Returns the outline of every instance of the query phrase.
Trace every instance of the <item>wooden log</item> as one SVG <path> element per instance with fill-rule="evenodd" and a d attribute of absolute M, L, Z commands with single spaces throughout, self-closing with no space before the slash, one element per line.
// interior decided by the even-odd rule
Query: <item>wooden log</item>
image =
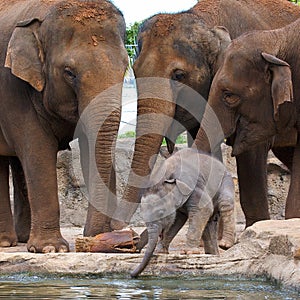
<path fill-rule="evenodd" d="M 97 235 L 93 237 L 89 237 L 77 238 L 75 241 L 75 248 L 76 252 L 91 252 L 114 253 L 133 253 L 137 252 L 136 246 L 140 239 L 139 235 L 131 229 L 127 229 L 125 230 L 118 230 L 111 232 L 102 233 Z"/>
<path fill-rule="evenodd" d="M 294 258 L 300 260 L 300 248 L 299 248 L 295 250 L 294 254 Z"/>

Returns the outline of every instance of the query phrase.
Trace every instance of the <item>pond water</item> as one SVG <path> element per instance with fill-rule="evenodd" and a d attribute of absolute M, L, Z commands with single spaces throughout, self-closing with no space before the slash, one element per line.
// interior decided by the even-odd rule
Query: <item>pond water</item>
<path fill-rule="evenodd" d="M 0 276 L 0 298 L 11 299 L 118 299 L 122 300 L 139 299 L 145 300 L 150 299 L 227 299 L 251 300 L 266 299 L 300 299 L 300 294 L 295 291 L 284 289 L 271 283 L 264 279 L 248 280 L 250 279 L 199 277 L 178 277 L 166 278 L 142 277 L 139 279 L 132 279 L 121 277 L 72 277 L 62 276 L 50 277 L 34 276 L 27 274 L 7 276 Z"/>

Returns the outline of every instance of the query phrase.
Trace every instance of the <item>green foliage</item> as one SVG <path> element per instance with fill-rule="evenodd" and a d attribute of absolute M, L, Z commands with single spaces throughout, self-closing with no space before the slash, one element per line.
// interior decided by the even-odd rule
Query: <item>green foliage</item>
<path fill-rule="evenodd" d="M 135 138 L 136 134 L 135 131 L 128 131 L 122 134 L 118 135 L 118 138 Z"/>
<path fill-rule="evenodd" d="M 135 45 L 139 27 L 140 26 L 140 22 L 135 22 L 135 23 L 130 25 L 126 30 L 126 41 L 125 43 L 129 45 Z"/>
<path fill-rule="evenodd" d="M 135 22 L 135 23 L 129 26 L 126 30 L 126 38 L 125 42 L 128 54 L 131 59 L 133 59 L 134 58 L 136 54 L 135 50 L 138 31 L 139 27 L 141 23 L 139 22 Z"/>
<path fill-rule="evenodd" d="M 122 134 L 118 135 L 118 138 L 122 139 L 123 138 L 135 138 L 136 136 L 136 135 L 135 131 L 128 131 Z M 183 144 L 187 143 L 187 140 L 186 135 L 182 135 L 184 134 L 180 135 L 179 135 L 176 140 L 176 144 Z M 162 144 L 164 146 L 166 146 L 166 142 L 164 137 Z"/>
<path fill-rule="evenodd" d="M 300 0 L 287 0 L 289 1 L 296 4 L 300 5 Z"/>
<path fill-rule="evenodd" d="M 183 144 L 187 143 L 187 140 L 185 135 L 179 135 L 176 140 L 176 144 Z M 164 146 L 166 146 L 166 142 L 164 137 L 162 144 Z"/>

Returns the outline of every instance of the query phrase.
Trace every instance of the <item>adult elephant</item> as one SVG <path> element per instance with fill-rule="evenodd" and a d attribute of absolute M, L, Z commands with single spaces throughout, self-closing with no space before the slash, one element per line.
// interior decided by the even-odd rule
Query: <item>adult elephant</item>
<path fill-rule="evenodd" d="M 233 41 L 225 52 L 225 58 L 213 81 L 208 101 L 208 106 L 195 141 L 195 145 L 202 150 L 209 151 L 214 148 L 222 137 L 216 134 L 210 134 L 211 130 L 215 125 L 210 121 L 214 119 L 210 116 L 213 112 L 219 121 L 225 137 L 235 133 L 232 155 L 239 155 L 265 140 L 274 138 L 276 134 L 284 135 L 286 140 L 290 141 L 292 148 L 281 148 L 281 154 L 290 157 L 292 149 L 291 183 L 286 204 L 285 218 L 300 217 L 300 203 L 299 198 L 300 188 L 299 181 L 300 159 L 299 128 L 299 106 L 300 88 L 297 84 L 300 79 L 300 59 L 298 54 L 299 44 L 299 33 L 300 19 L 280 29 L 251 32 L 242 36 Z"/>
<path fill-rule="evenodd" d="M 140 187 L 144 185 L 151 170 L 154 162 L 153 155 L 157 154 L 164 135 L 171 141 L 171 151 L 175 137 L 186 128 L 194 140 L 202 117 L 205 104 L 199 94 L 206 100 L 210 89 L 211 82 L 222 60 L 223 53 L 230 41 L 228 31 L 233 39 L 247 31 L 258 29 L 269 29 L 281 27 L 297 19 L 300 15 L 300 8 L 284 0 L 269 1 L 243 0 L 239 1 L 231 0 L 216 1 L 212 0 L 202 0 L 188 11 L 176 14 L 158 14 L 145 21 L 141 26 L 138 37 L 139 54 L 134 64 L 134 70 L 137 78 L 138 92 L 138 104 L 137 137 L 128 185 L 125 190 L 123 199 L 112 223 L 112 228 L 118 228 L 124 226 L 123 222 L 128 223 L 136 208 L 134 204 L 140 201 Z M 253 150 L 237 156 L 237 167 L 239 182 L 241 204 L 246 217 L 246 227 L 259 220 L 269 219 L 266 182 L 266 162 L 270 144 L 266 143 Z M 141 177 L 138 183 L 132 178 Z M 154 81 L 153 77 L 159 78 Z"/>
<path fill-rule="evenodd" d="M 75 134 L 79 139 L 84 176 L 87 182 L 90 199 L 85 234 L 90 235 L 110 230 L 110 216 L 115 204 L 115 177 L 112 157 L 114 141 L 119 127 L 122 83 L 127 63 L 127 53 L 124 46 L 125 24 L 122 13 L 107 0 L 91 1 L 32 1 L 0 1 L 0 24 L 1 30 L 0 53 L 0 101 L 1 105 L 0 122 L 0 189 L 1 193 L 0 218 L 0 246 L 13 246 L 17 241 L 10 205 L 8 187 L 8 173 L 9 161 L 12 165 L 14 179 L 20 179 L 18 188 L 24 191 L 23 177 L 25 176 L 31 215 L 31 228 L 27 247 L 30 252 L 62 252 L 70 250 L 68 244 L 61 234 L 59 224 L 59 208 L 57 188 L 56 162 L 57 152 L 68 147 Z M 24 206 L 28 212 L 25 194 Z M 95 179 L 98 170 L 101 176 Z M 19 172 L 24 170 L 24 176 Z"/>

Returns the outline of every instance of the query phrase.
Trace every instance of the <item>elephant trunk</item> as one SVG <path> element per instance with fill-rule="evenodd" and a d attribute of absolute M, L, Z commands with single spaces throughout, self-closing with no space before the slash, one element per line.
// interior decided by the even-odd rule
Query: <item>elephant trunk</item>
<path fill-rule="evenodd" d="M 136 138 L 132 163 L 127 185 L 124 192 L 123 198 L 118 205 L 112 224 L 112 229 L 119 229 L 128 224 L 138 205 L 141 195 L 140 193 L 142 189 L 147 187 L 149 180 L 150 173 L 156 160 L 156 156 L 159 152 L 160 146 L 168 128 L 172 122 L 175 112 L 175 105 L 172 101 L 172 92 L 169 81 L 162 79 L 157 83 L 158 78 L 142 78 L 137 80 L 138 94 L 138 113 L 136 133 Z M 153 92 L 153 85 L 156 89 Z"/>
<path fill-rule="evenodd" d="M 112 216 L 117 205 L 115 181 L 114 155 L 115 151 L 115 143 L 119 127 L 121 111 L 121 101 L 122 83 L 121 79 L 119 84 L 111 85 L 111 88 L 106 89 L 100 93 L 89 102 L 81 113 L 79 122 L 78 131 L 82 169 L 88 193 L 89 203 L 87 217 L 84 232 L 84 236 L 93 236 L 101 232 L 111 231 L 110 222 Z"/>
<path fill-rule="evenodd" d="M 159 225 L 155 225 L 157 226 L 152 226 L 147 228 L 148 230 L 148 243 L 146 251 L 142 261 L 138 267 L 130 274 L 132 278 L 136 278 L 145 268 L 148 264 L 152 256 L 158 241 L 159 234 L 161 233 L 161 229 Z"/>
<path fill-rule="evenodd" d="M 214 95 L 210 95 L 209 102 L 206 107 L 205 112 L 203 118 L 201 122 L 201 126 L 197 134 L 193 147 L 195 147 L 199 150 L 210 153 L 217 153 L 221 142 L 226 138 L 230 136 L 235 130 L 236 126 L 236 117 L 234 111 L 230 110 L 222 104 L 218 106 L 210 106 L 210 100 Z"/>

